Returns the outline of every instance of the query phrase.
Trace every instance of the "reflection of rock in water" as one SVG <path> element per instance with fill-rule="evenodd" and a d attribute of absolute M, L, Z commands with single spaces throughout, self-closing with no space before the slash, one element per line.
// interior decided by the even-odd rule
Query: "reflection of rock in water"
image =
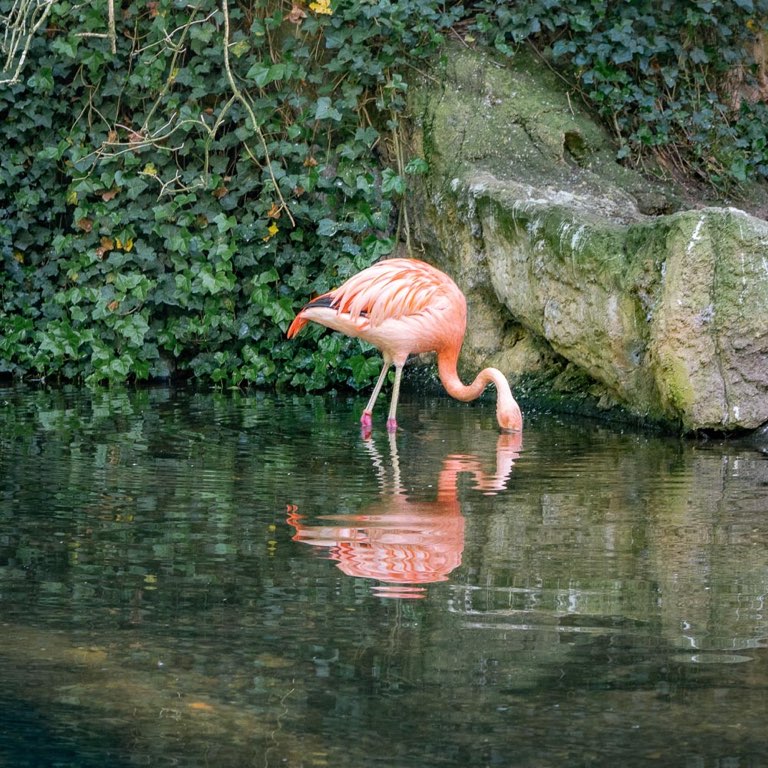
<path fill-rule="evenodd" d="M 530 494 L 526 474 L 518 471 L 516 493 L 507 495 L 500 513 L 473 517 L 463 557 L 465 569 L 473 573 L 471 583 L 456 588 L 457 598 L 450 609 L 465 614 L 474 626 L 537 628 L 555 623 L 557 633 L 648 634 L 648 644 L 680 653 L 675 658 L 698 664 L 743 660 L 751 649 L 768 646 L 768 568 L 765 561 L 768 538 L 768 463 L 762 455 L 742 447 L 593 432 L 570 442 L 571 429 L 549 431 L 544 441 L 536 428 L 527 432 L 526 455 L 538 474 Z M 470 547 L 470 542 L 482 540 L 482 547 Z M 554 634 L 549 640 L 554 644 L 561 642 Z"/>
<path fill-rule="evenodd" d="M 653 566 L 658 593 L 659 610 L 665 632 L 672 645 L 691 652 L 691 660 L 697 663 L 712 663 L 713 651 L 730 652 L 762 647 L 768 642 L 768 621 L 766 617 L 768 578 L 765 555 L 767 494 L 764 487 L 768 479 L 768 463 L 757 454 L 742 453 L 724 454 L 700 450 L 687 454 L 686 472 L 681 472 L 676 482 L 650 498 L 651 517 L 647 535 L 649 559 Z"/>
<path fill-rule="evenodd" d="M 444 458 L 438 478 L 436 499 L 431 501 L 414 500 L 405 493 L 401 484 L 399 462 L 395 435 L 389 435 L 392 482 L 386 480 L 387 471 L 372 439 L 365 443 L 379 476 L 382 498 L 357 515 L 321 515 L 310 522 L 293 507 L 289 508 L 288 523 L 296 529 L 294 540 L 325 548 L 344 573 L 350 576 L 377 579 L 385 584 L 375 587 L 377 594 L 401 597 L 422 597 L 425 591 L 419 585 L 443 581 L 462 563 L 465 523 L 458 497 L 458 476 L 465 473 L 471 474 L 476 488 L 487 493 L 496 493 L 504 488 L 521 446 L 521 433 L 499 435 L 496 449 L 497 467 L 493 474 L 484 473 L 477 456 L 452 454 Z"/>

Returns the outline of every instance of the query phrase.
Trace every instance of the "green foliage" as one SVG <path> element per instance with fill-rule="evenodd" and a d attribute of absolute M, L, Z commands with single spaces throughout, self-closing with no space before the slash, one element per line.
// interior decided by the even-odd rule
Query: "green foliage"
<path fill-rule="evenodd" d="M 575 0 L 567 5 L 549 0 L 526 0 L 514 3 L 481 0 L 475 3 L 477 33 L 501 50 L 509 53 L 515 44 L 527 39 L 550 52 L 553 61 L 573 80 L 620 139 L 619 158 L 641 159 L 650 150 L 679 170 L 698 177 L 719 190 L 731 193 L 743 181 L 768 179 L 768 153 L 766 149 L 765 86 L 758 83 L 754 50 L 767 28 L 768 0 L 639 0 L 635 2 L 609 2 L 605 0 Z"/>
<path fill-rule="evenodd" d="M 285 340 L 285 330 L 300 305 L 392 250 L 408 220 L 401 211 L 411 178 L 428 170 L 424 159 L 403 157 L 398 131 L 406 108 L 407 79 L 437 53 L 449 28 L 481 37 L 506 51 L 524 38 L 549 47 L 555 61 L 574 76 L 623 141 L 622 156 L 673 147 L 687 165 L 722 187 L 768 175 L 765 103 L 744 98 L 736 109 L 725 86 L 735 74 L 750 83 L 746 50 L 763 28 L 768 0 L 642 0 L 630 3 L 478 0 L 467 7 L 430 0 L 296 0 L 201 1 L 193 5 L 167 0 L 125 0 L 111 30 L 105 3 L 79 4 L 63 0 L 52 5 L 43 29 L 32 37 L 19 82 L 0 86 L 3 137 L 0 172 L 0 375 L 109 382 L 169 376 L 193 376 L 221 385 L 297 386 L 312 390 L 336 385 L 367 386 L 378 367 L 360 343 L 312 328 L 296 341 Z M 23 4 L 0 0 L 0 16 L 9 19 Z"/>
<path fill-rule="evenodd" d="M 286 328 L 300 305 L 393 249 L 399 209 L 407 189 L 404 174 L 380 169 L 405 107 L 406 84 L 396 67 L 430 56 L 441 41 L 440 30 L 454 19 L 432 1 L 295 4 L 278 0 L 221 4 L 208 0 L 190 6 L 167 0 L 120 3 L 112 53 L 105 4 L 56 3 L 48 20 L 48 33 L 34 37 L 21 82 L 0 88 L 5 137 L 0 172 L 0 238 L 4 268 L 0 276 L 0 371 L 20 376 L 107 382 L 173 375 L 200 377 L 221 385 L 294 385 L 313 390 L 338 384 L 366 385 L 375 371 L 358 341 L 324 335 L 317 328 L 292 343 L 285 339 Z M 0 15 L 11 12 L 10 0 L 0 0 Z"/>

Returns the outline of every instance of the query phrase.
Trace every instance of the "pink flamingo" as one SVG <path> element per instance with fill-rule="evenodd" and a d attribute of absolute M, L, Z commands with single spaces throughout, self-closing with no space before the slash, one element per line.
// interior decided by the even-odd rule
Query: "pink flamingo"
<path fill-rule="evenodd" d="M 353 337 L 358 337 L 376 346 L 383 355 L 383 368 L 361 417 L 363 431 L 369 434 L 372 424 L 372 412 L 390 366 L 395 365 L 395 378 L 386 429 L 391 433 L 397 429 L 396 412 L 403 367 L 409 355 L 436 351 L 439 377 L 448 394 L 464 403 L 478 398 L 491 382 L 497 389 L 497 421 L 502 431 L 522 431 L 522 415 L 505 376 L 495 368 L 484 368 L 469 385 L 463 384 L 457 373 L 457 363 L 466 328 L 466 298 L 450 277 L 423 261 L 406 258 L 395 258 L 379 262 L 352 277 L 340 286 L 312 300 L 302 308 L 289 327 L 287 336 L 292 339 L 310 320 Z"/>
<path fill-rule="evenodd" d="M 461 565 L 465 539 L 465 522 L 459 497 L 459 476 L 466 473 L 472 474 L 474 488 L 487 495 L 504 491 L 522 447 L 522 434 L 506 432 L 497 437 L 495 473 L 487 472 L 477 455 L 451 454 L 443 459 L 438 477 L 436 499 L 429 501 L 410 498 L 400 480 L 400 467 L 395 434 L 389 434 L 393 478 L 391 490 L 386 480 L 384 467 L 373 440 L 366 441 L 365 446 L 380 474 L 381 498 L 358 514 L 326 514 L 306 518 L 293 503 L 287 506 L 287 521 L 296 531 L 293 539 L 325 550 L 341 571 L 349 576 L 376 579 L 381 583 L 373 589 L 380 596 L 415 598 L 425 597 L 424 585 L 448 580 L 450 573 Z"/>

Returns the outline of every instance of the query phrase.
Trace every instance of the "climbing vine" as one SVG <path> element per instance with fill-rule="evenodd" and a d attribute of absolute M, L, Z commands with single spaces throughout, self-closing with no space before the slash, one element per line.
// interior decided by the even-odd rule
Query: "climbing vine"
<path fill-rule="evenodd" d="M 614 129 L 625 161 L 641 161 L 648 151 L 725 189 L 768 176 L 763 38 L 768 0 L 642 0 L 636 3 L 475 0 L 464 5 L 425 0 L 129 0 L 92 3 L 46 0 L 0 0 L 0 112 L 3 120 L 0 177 L 0 373 L 47 380 L 76 379 L 94 383 L 189 375 L 221 385 L 297 386 L 308 389 L 367 384 L 378 366 L 358 342 L 312 330 L 302 342 L 286 342 L 283 331 L 300 304 L 409 240 L 406 197 L 411 176 L 426 169 L 425 159 L 407 157 L 400 139 L 409 81 L 433 67 L 448 35 L 468 45 L 486 43 L 506 53 L 529 43 L 596 107 Z"/>
<path fill-rule="evenodd" d="M 695 178 L 720 193 L 737 194 L 744 182 L 768 179 L 768 142 L 765 136 L 768 113 L 768 59 L 767 38 L 768 0 L 639 0 L 635 2 L 609 2 L 605 0 L 581 0 L 566 4 L 545 0 L 526 0 L 514 3 L 480 0 L 474 4 L 474 29 L 486 42 L 509 54 L 516 45 L 529 40 L 544 58 L 560 70 L 601 116 L 619 141 L 618 157 L 640 165 L 651 155 L 682 177 Z"/>
<path fill-rule="evenodd" d="M 0 91 L 6 129 L 0 185 L 3 272 L 0 278 L 0 369 L 12 374 L 100 382 L 188 374 L 224 385 L 289 383 L 313 389 L 339 383 L 366 383 L 376 368 L 356 342 L 324 336 L 316 350 L 285 341 L 283 332 L 300 302 L 392 251 L 401 221 L 406 169 L 394 140 L 406 101 L 402 66 L 432 54 L 451 19 L 426 3 L 376 1 L 334 6 L 324 0 L 310 2 L 207 0 L 188 5 L 165 0 L 121 3 L 113 20 L 102 4 L 37 3 L 35 14 L 46 13 L 44 34 L 30 35 L 9 59 L 7 84 Z M 18 19 L 19 4 L 4 4 L 3 14 Z M 24 77 L 16 72 L 25 47 L 28 53 Z M 383 154 L 393 159 L 390 169 L 381 162 Z"/>

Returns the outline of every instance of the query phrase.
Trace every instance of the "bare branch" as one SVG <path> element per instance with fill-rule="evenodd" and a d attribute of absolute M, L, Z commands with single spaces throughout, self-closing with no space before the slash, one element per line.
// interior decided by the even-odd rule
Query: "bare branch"
<path fill-rule="evenodd" d="M 225 29 L 223 50 L 225 71 L 234 97 L 243 105 L 260 140 L 264 154 L 268 171 L 276 193 L 280 201 L 281 209 L 285 211 L 293 226 L 295 226 L 295 220 L 283 196 L 273 170 L 268 148 L 265 137 L 257 120 L 250 103 L 235 81 L 231 67 L 229 54 L 230 38 L 230 30 L 228 0 L 222 0 L 222 7 Z"/>
<path fill-rule="evenodd" d="M 114 56 L 117 52 L 116 45 L 116 21 L 114 0 L 108 0 L 108 27 L 109 31 L 108 34 L 111 48 L 111 52 Z"/>
<path fill-rule="evenodd" d="M 54 0 L 16 0 L 9 14 L 4 19 L 6 25 L 1 48 L 6 57 L 3 67 L 2 72 L 7 73 L 11 70 L 14 60 L 18 59 L 15 70 L 11 76 L 0 80 L 0 85 L 12 85 L 18 82 L 33 38 L 45 21 L 53 6 Z"/>

